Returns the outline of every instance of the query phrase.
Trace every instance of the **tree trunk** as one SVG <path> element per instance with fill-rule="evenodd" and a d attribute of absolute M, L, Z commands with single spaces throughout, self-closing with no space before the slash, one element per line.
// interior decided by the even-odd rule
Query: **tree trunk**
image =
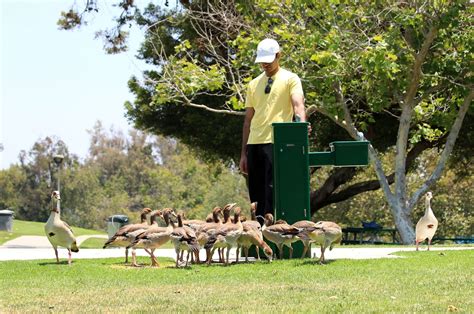
<path fill-rule="evenodd" d="M 407 210 L 401 207 L 396 204 L 390 204 L 390 205 L 397 229 L 399 233 L 401 238 L 401 242 L 406 245 L 413 244 L 415 239 L 415 235 L 413 223 Z"/>

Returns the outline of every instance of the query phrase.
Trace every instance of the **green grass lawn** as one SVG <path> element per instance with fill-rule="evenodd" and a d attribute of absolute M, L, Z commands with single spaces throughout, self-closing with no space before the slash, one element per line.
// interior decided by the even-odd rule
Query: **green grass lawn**
<path fill-rule="evenodd" d="M 474 250 L 461 251 L 431 251 L 398 253 L 405 258 L 369 260 L 336 260 L 324 265 L 317 264 L 315 260 L 290 260 L 233 265 L 226 267 L 219 265 L 208 266 L 194 265 L 185 269 L 174 269 L 172 260 L 159 258 L 162 268 L 141 267 L 132 268 L 122 264 L 123 258 L 87 260 L 74 260 L 73 265 L 51 263 L 51 260 L 37 261 L 14 261 L 0 262 L 0 292 L 0 312 L 192 312 L 313 312 L 317 313 L 364 312 L 376 313 L 399 312 L 444 313 L 450 310 L 456 310 L 462 313 L 474 313 L 474 300 L 472 296 L 474 284 L 473 258 Z M 138 262 L 149 263 L 149 258 L 141 257 Z"/>
<path fill-rule="evenodd" d="M 36 222 L 17 220 L 15 219 L 13 222 L 13 228 L 12 232 L 0 231 L 0 246 L 6 242 L 16 238 L 20 236 L 26 235 L 30 235 L 45 236 L 44 229 L 45 222 Z M 104 232 L 76 227 L 73 227 L 74 233 L 77 236 L 83 235 L 106 234 Z"/>

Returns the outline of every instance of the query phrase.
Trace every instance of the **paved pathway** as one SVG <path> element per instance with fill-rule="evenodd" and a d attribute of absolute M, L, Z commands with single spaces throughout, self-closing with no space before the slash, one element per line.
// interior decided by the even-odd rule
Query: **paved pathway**
<path fill-rule="evenodd" d="M 49 241 L 46 236 L 21 236 L 6 242 L 4 245 L 0 246 L 0 248 L 24 248 L 22 249 L 29 248 L 51 248 L 51 245 Z M 108 239 L 107 235 L 85 235 L 81 236 L 77 236 L 76 239 L 78 245 L 80 246 L 81 243 L 90 238 L 99 238 Z"/>
<path fill-rule="evenodd" d="M 14 260 L 54 259 L 54 253 L 50 244 L 46 237 L 34 236 L 23 236 L 16 239 L 9 241 L 0 247 L 0 261 Z M 325 255 L 327 260 L 338 259 L 362 259 L 385 258 L 397 258 L 397 256 L 391 254 L 395 252 L 404 251 L 415 251 L 415 246 L 407 247 L 401 247 L 361 248 L 337 247 L 330 251 L 328 249 Z M 84 258 L 88 259 L 93 258 L 124 257 L 124 248 L 111 248 L 109 249 L 82 249 L 77 253 L 73 253 L 73 259 L 79 259 Z M 155 254 L 159 257 L 168 257 L 175 258 L 175 253 L 173 249 L 160 249 Z M 436 246 L 431 249 L 435 251 L 446 250 L 461 250 L 468 249 L 474 251 L 474 247 L 438 247 Z M 90 236 L 79 236 L 77 239 L 79 244 L 91 237 L 107 238 L 107 236 L 95 235 Z M 62 259 L 67 259 L 67 250 L 59 248 L 59 257 Z M 137 250 L 137 256 L 149 256 L 142 250 Z M 319 249 L 313 248 L 312 255 L 316 254 L 318 257 L 320 253 Z M 235 260 L 235 250 L 231 250 L 231 258 Z M 204 259 L 205 253 L 201 249 L 201 258 Z"/>

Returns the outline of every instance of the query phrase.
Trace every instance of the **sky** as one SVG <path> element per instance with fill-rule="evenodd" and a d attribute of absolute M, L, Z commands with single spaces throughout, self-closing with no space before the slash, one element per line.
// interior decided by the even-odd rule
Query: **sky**
<path fill-rule="evenodd" d="M 111 6 L 114 0 L 100 0 L 102 8 L 98 15 L 90 19 L 89 25 L 78 30 L 70 31 L 59 30 L 56 24 L 61 11 L 67 11 L 74 2 L 82 6 L 83 0 L 0 0 L 0 169 L 6 169 L 12 164 L 19 163 L 18 156 L 21 150 L 29 151 L 37 140 L 50 136 L 55 136 L 65 142 L 70 152 L 84 158 L 88 152 L 90 138 L 87 130 L 91 130 L 99 119 L 105 129 L 121 130 L 125 133 L 133 127 L 126 122 L 124 104 L 126 100 L 133 101 L 133 95 L 128 91 L 127 82 L 132 75 L 140 77 L 146 65 L 134 57 L 143 37 L 142 31 L 138 29 L 133 30 L 129 52 L 116 55 L 108 55 L 103 51 L 101 39 L 94 39 L 95 32 L 110 23 L 115 11 Z"/>

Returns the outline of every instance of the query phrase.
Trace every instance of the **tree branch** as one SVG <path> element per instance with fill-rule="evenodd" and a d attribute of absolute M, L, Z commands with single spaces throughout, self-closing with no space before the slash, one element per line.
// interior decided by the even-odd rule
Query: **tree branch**
<path fill-rule="evenodd" d="M 453 149 L 460 130 L 465 116 L 471 104 L 474 97 L 474 90 L 472 86 L 470 86 L 468 95 L 465 98 L 451 129 L 447 138 L 445 146 L 442 153 L 439 161 L 437 165 L 429 179 L 425 181 L 422 185 L 413 195 L 409 202 L 408 208 L 412 209 L 419 200 L 420 196 L 427 192 L 430 187 L 438 180 Z"/>
<path fill-rule="evenodd" d="M 381 185 L 379 180 L 371 180 L 357 183 L 350 186 L 337 193 L 333 193 L 339 186 L 345 183 L 353 177 L 356 172 L 356 168 L 339 168 L 327 179 L 323 187 L 315 191 L 311 192 L 311 208 L 313 214 L 315 212 L 319 209 L 330 204 L 346 200 L 354 196 L 364 192 L 380 189 Z M 414 145 L 407 155 L 406 164 L 407 162 L 406 169 L 409 169 L 413 164 L 416 158 L 425 150 L 436 146 L 442 139 L 435 142 L 422 141 Z M 387 184 L 391 185 L 394 181 L 395 174 L 393 173 L 386 177 Z"/>

